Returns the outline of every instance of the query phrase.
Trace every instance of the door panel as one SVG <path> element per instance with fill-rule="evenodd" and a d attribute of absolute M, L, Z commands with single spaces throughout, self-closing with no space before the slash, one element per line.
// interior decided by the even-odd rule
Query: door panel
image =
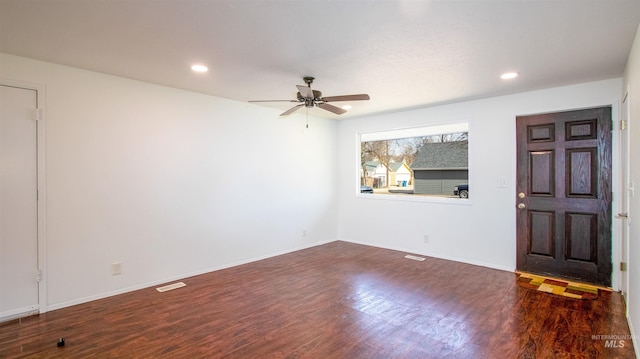
<path fill-rule="evenodd" d="M 570 197 L 597 198 L 596 188 L 597 172 L 596 148 L 587 148 L 585 149 L 568 149 L 566 152 L 566 178 L 568 191 L 567 196 Z"/>
<path fill-rule="evenodd" d="M 529 236 L 533 239 L 530 243 L 529 253 L 541 256 L 546 256 L 552 258 L 555 256 L 555 220 L 554 222 L 555 212 L 529 211 L 529 215 L 530 231 Z"/>
<path fill-rule="evenodd" d="M 589 262 L 597 264 L 597 216 L 593 214 L 573 213 L 567 212 L 565 216 L 565 230 L 566 252 L 566 258 L 569 260 L 575 260 Z"/>
<path fill-rule="evenodd" d="M 580 280 L 607 286 L 611 286 L 611 107 L 594 109 L 517 117 L 517 196 L 517 270 Z"/>
<path fill-rule="evenodd" d="M 548 151 L 538 151 L 529 153 L 530 169 L 530 193 L 540 196 L 553 196 L 555 192 L 555 184 L 554 182 L 555 178 L 554 171 L 555 157 L 553 149 Z"/>
<path fill-rule="evenodd" d="M 33 113 L 37 105 L 37 91 L 29 89 L 0 85 L 0 319 L 18 316 L 25 313 L 33 312 L 38 309 L 37 256 L 37 128 Z"/>

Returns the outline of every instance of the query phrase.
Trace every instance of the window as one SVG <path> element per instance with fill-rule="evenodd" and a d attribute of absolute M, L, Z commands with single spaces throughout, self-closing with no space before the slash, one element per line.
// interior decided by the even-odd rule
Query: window
<path fill-rule="evenodd" d="M 469 198 L 469 183 L 468 150 L 468 123 L 458 123 L 360 134 L 360 161 L 359 165 L 360 185 L 360 192 L 375 196 L 390 195 L 409 197 Z"/>

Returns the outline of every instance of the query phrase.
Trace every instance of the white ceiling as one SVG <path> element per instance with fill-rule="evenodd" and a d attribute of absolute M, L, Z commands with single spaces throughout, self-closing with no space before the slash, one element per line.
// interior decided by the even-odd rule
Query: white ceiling
<path fill-rule="evenodd" d="M 544 88 L 621 76 L 640 18 L 640 0 L 532 0 L 418 1 L 414 0 L 358 1 L 161 0 L 0 0 L 0 52 L 52 62 L 241 101 L 264 99 L 293 99 L 304 75 L 317 77 L 312 87 L 327 96 L 367 92 L 372 100 L 355 102 L 347 114 L 338 116 L 317 108 L 312 110 L 314 115 L 332 118 L 345 118 Z M 211 70 L 203 76 L 189 70 L 192 63 L 204 63 Z M 522 75 L 513 81 L 500 80 L 499 75 L 506 71 L 518 71 Z M 283 110 L 291 107 L 290 102 L 271 105 Z"/>

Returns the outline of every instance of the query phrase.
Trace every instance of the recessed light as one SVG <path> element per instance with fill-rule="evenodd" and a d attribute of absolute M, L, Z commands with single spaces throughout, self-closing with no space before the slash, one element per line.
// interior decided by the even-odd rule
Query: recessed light
<path fill-rule="evenodd" d="M 502 78 L 500 79 L 505 79 L 505 80 L 509 79 L 513 79 L 519 76 L 519 73 L 515 72 L 509 72 L 505 73 L 500 76 Z"/>
<path fill-rule="evenodd" d="M 347 110 L 351 109 L 353 107 L 350 105 L 345 105 L 341 107 L 342 109 Z"/>
<path fill-rule="evenodd" d="M 208 71 L 208 68 L 206 66 L 202 65 L 195 64 L 197 65 L 192 65 L 191 68 L 194 72 L 198 72 L 203 73 Z"/>

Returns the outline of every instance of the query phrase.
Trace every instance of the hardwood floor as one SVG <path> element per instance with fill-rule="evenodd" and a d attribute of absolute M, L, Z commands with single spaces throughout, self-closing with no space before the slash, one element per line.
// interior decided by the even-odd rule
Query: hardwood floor
<path fill-rule="evenodd" d="M 606 347 L 606 340 L 592 337 L 596 335 L 630 335 L 620 293 L 603 292 L 597 300 L 577 300 L 518 287 L 513 273 L 431 258 L 421 262 L 403 258 L 405 253 L 342 242 L 333 243 L 203 275 L 184 279 L 185 287 L 162 293 L 150 288 L 0 324 L 0 358 L 28 357 L 41 358 L 420 358 L 634 358 L 632 340 L 616 341 L 616 347 Z M 66 345 L 60 348 L 55 345 L 59 337 L 65 337 Z"/>

